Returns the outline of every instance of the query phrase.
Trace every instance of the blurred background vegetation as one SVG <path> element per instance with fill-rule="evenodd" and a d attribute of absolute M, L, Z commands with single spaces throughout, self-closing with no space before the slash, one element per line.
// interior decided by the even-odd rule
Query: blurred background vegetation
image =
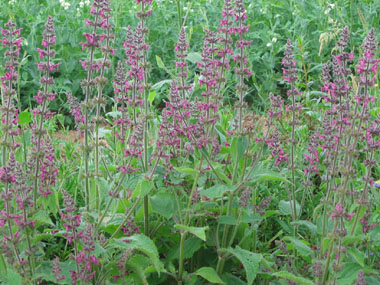
<path fill-rule="evenodd" d="M 319 91 L 321 66 L 330 58 L 331 51 L 342 28 L 347 25 L 351 32 L 351 45 L 358 57 L 363 39 L 370 28 L 374 27 L 380 35 L 380 0 L 340 0 L 336 1 L 318 0 L 245 0 L 250 28 L 249 39 L 254 41 L 248 57 L 255 73 L 249 81 L 249 91 L 245 99 L 256 112 L 263 112 L 268 101 L 269 92 L 285 95 L 281 83 L 281 60 L 285 43 L 288 38 L 293 40 L 297 48 L 299 66 L 302 76 L 300 89 L 304 92 L 305 106 L 319 101 L 321 96 Z M 40 45 L 45 22 L 48 15 L 52 15 L 55 21 L 57 37 L 57 60 L 62 62 L 59 72 L 55 74 L 56 80 L 56 91 L 59 95 L 58 99 L 51 104 L 51 109 L 62 114 L 68 113 L 64 92 L 71 91 L 77 98 L 83 98 L 80 83 L 85 76 L 79 61 L 88 57 L 87 53 L 81 50 L 80 42 L 84 40 L 82 34 L 87 31 L 84 19 L 89 17 L 89 1 L 71 0 L 1 0 L 0 5 L 0 23 L 1 27 L 10 18 L 16 21 L 18 26 L 23 28 L 22 34 L 24 41 L 21 53 L 23 57 L 20 73 L 20 92 L 23 109 L 30 108 L 34 103 L 33 97 L 38 90 L 40 74 L 35 63 L 39 60 L 36 50 Z M 154 0 L 152 17 L 148 21 L 150 30 L 149 41 L 151 45 L 150 56 L 152 68 L 150 81 L 156 94 L 154 104 L 159 109 L 167 95 L 169 85 L 167 80 L 171 78 L 170 71 L 174 69 L 174 45 L 177 40 L 179 25 L 188 13 L 186 28 L 191 47 L 191 52 L 188 59 L 192 63 L 191 68 L 192 73 L 191 78 L 196 80 L 198 71 L 195 63 L 199 58 L 203 42 L 203 28 L 218 29 L 223 0 Z M 137 22 L 135 15 L 137 7 L 134 0 L 112 0 L 114 19 L 117 51 L 113 60 L 113 67 L 108 74 L 111 81 L 115 71 L 116 61 L 125 58 L 122 47 L 127 25 L 135 27 Z M 226 103 L 234 100 L 234 78 L 230 77 L 225 92 Z M 112 87 L 110 83 L 105 93 L 112 107 L 113 98 Z M 65 116 L 65 124 L 72 124 L 70 117 Z M 0 75 L 4 69 L 0 66 Z"/>

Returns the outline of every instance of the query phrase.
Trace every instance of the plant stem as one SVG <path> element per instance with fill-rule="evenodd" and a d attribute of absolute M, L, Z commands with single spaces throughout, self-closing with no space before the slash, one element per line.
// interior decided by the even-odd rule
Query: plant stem
<path fill-rule="evenodd" d="M 90 49 L 90 54 L 89 67 L 87 77 L 87 82 L 85 95 L 84 112 L 85 119 L 84 138 L 84 152 L 85 174 L 85 184 L 86 204 L 86 208 L 88 212 L 90 209 L 90 197 L 89 175 L 90 177 L 89 168 L 89 156 L 90 152 L 89 139 L 89 127 L 90 129 L 89 122 L 89 102 L 91 94 L 90 82 L 92 75 L 92 67 L 94 59 L 94 53 L 95 51 L 92 45 Z M 92 34 L 93 38 L 96 38 L 97 27 L 98 26 L 94 25 L 93 33 Z M 98 14 L 96 12 L 95 23 L 98 21 Z"/>
<path fill-rule="evenodd" d="M 196 190 L 202 167 L 203 159 L 203 155 L 202 153 L 199 164 L 198 171 L 195 177 L 190 195 L 188 198 L 188 201 L 186 214 L 184 220 L 184 225 L 187 226 L 190 221 L 190 213 L 189 208 L 190 210 L 193 195 L 195 191 Z M 178 281 L 178 285 L 182 284 L 183 271 L 184 263 L 184 245 L 187 233 L 183 230 L 181 230 L 180 250 L 179 265 Z"/>

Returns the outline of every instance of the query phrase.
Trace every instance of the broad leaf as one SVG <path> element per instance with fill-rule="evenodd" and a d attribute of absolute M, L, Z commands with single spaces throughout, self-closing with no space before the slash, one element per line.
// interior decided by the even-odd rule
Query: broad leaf
<path fill-rule="evenodd" d="M 159 193 L 151 197 L 150 200 L 152 208 L 152 211 L 161 215 L 168 219 L 170 218 L 176 213 L 177 209 L 176 199 L 174 195 L 173 194 L 162 192 L 164 193 Z"/>
<path fill-rule="evenodd" d="M 159 258 L 159 254 L 157 249 L 154 243 L 151 239 L 146 236 L 142 234 L 138 234 L 127 238 L 123 238 L 114 240 L 111 245 L 115 248 L 124 249 L 134 249 L 142 252 L 148 256 L 159 274 L 161 272 L 165 272 L 163 265 Z"/>
<path fill-rule="evenodd" d="M 363 267 L 365 266 L 364 262 L 365 256 L 363 252 L 356 248 L 351 247 L 347 249 L 347 250 L 350 256 L 352 256 L 355 261 L 361 266 Z"/>
<path fill-rule="evenodd" d="M 280 214 L 285 215 L 292 215 L 292 208 L 294 205 L 293 201 L 288 202 L 290 201 L 281 200 L 279 203 L 279 210 Z M 300 206 L 296 201 L 296 207 L 297 215 L 299 215 L 300 211 Z"/>
<path fill-rule="evenodd" d="M 219 224 L 234 225 L 238 224 L 237 223 L 237 221 L 235 217 L 233 216 L 222 216 L 217 219 L 219 220 L 217 220 Z"/>
<path fill-rule="evenodd" d="M 292 237 L 286 236 L 288 237 L 284 237 L 284 240 L 286 240 L 290 241 L 293 246 L 294 246 L 298 253 L 302 256 L 309 256 L 312 254 L 312 250 L 310 247 L 300 240 Z"/>
<path fill-rule="evenodd" d="M 151 105 L 152 105 L 153 102 L 156 96 L 156 92 L 155 90 L 151 90 L 149 93 L 149 95 L 148 100 Z"/>
<path fill-rule="evenodd" d="M 175 170 L 182 173 L 187 174 L 196 174 L 200 172 L 196 169 L 183 167 L 174 167 Z"/>
<path fill-rule="evenodd" d="M 203 240 L 204 241 L 206 241 L 206 229 L 207 231 L 209 227 L 208 226 L 204 227 L 191 227 L 183 225 L 177 224 L 173 227 L 177 228 L 175 229 L 184 230 L 190 233 Z"/>
<path fill-rule="evenodd" d="M 316 234 L 317 232 L 317 226 L 312 223 L 313 222 L 302 220 L 298 220 L 300 221 L 291 222 L 292 225 L 298 225 L 296 226 L 302 225 L 308 228 L 312 234 Z"/>
<path fill-rule="evenodd" d="M 19 124 L 21 125 L 25 125 L 29 124 L 32 120 L 32 116 L 30 112 L 25 111 L 19 114 Z"/>
<path fill-rule="evenodd" d="M 311 285 L 315 284 L 311 281 L 305 278 L 297 276 L 289 272 L 285 271 L 282 271 L 274 273 L 271 275 L 280 278 L 288 279 L 292 281 L 294 281 L 299 285 Z"/>
<path fill-rule="evenodd" d="M 224 283 L 220 278 L 214 268 L 208 267 L 202 267 L 195 272 L 195 274 L 202 277 L 211 283 L 216 284 L 224 284 Z"/>
<path fill-rule="evenodd" d="M 8 283 L 11 284 L 22 284 L 22 277 L 15 271 L 10 267 L 10 269 L 9 267 L 7 271 Z"/>
<path fill-rule="evenodd" d="M 203 190 L 200 191 L 201 195 L 211 199 L 215 198 L 219 198 L 223 196 L 223 195 L 226 191 L 230 191 L 232 190 L 231 186 L 221 185 L 223 184 L 217 184 L 207 189 Z"/>
<path fill-rule="evenodd" d="M 229 253 L 235 256 L 242 264 L 246 272 L 247 280 L 247 284 L 251 285 L 255 279 L 259 268 L 259 265 L 263 257 L 261 254 L 253 253 L 249 251 L 242 249 L 238 246 L 234 249 L 232 248 L 224 249 L 220 249 L 221 252 L 224 252 Z"/>
<path fill-rule="evenodd" d="M 148 181 L 148 180 L 144 178 L 145 179 L 140 180 L 137 185 L 135 190 L 132 195 L 132 198 L 140 197 L 144 197 L 145 196 L 154 188 L 154 184 L 152 181 Z"/>
<path fill-rule="evenodd" d="M 195 64 L 202 61 L 202 57 L 200 53 L 198 52 L 191 52 L 187 55 L 186 59 L 192 63 Z"/>

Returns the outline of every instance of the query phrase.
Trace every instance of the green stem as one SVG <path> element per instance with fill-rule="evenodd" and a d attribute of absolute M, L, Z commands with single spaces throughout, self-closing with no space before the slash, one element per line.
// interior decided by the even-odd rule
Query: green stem
<path fill-rule="evenodd" d="M 107 241 L 104 243 L 103 247 L 105 248 L 108 244 L 117 234 L 122 228 L 128 220 L 137 206 L 141 199 L 142 198 L 138 198 L 135 202 L 132 207 L 128 212 L 125 218 L 122 222 Z"/>
<path fill-rule="evenodd" d="M 181 0 L 177 0 L 177 7 L 178 19 L 178 23 L 179 29 L 181 29 L 182 21 L 181 5 Z"/>
<path fill-rule="evenodd" d="M 94 234 L 95 236 L 97 232 L 100 227 L 102 222 L 107 214 L 110 207 L 115 198 L 113 197 L 111 197 L 99 221 L 96 225 L 94 232 Z M 126 176 L 126 173 L 124 173 L 120 180 L 120 181 L 115 190 L 115 192 L 118 192 Z"/>
<path fill-rule="evenodd" d="M 201 158 L 199 164 L 198 171 L 195 177 L 190 195 L 188 198 L 187 210 L 186 213 L 184 220 L 184 225 L 187 226 L 190 220 L 190 213 L 189 209 L 191 206 L 192 198 L 195 191 L 196 190 L 202 167 L 203 157 L 201 154 Z M 183 271 L 184 265 L 184 253 L 183 255 L 184 249 L 184 245 L 186 236 L 186 232 L 182 230 L 181 230 L 180 251 L 179 264 L 178 281 L 178 285 L 182 284 Z"/>

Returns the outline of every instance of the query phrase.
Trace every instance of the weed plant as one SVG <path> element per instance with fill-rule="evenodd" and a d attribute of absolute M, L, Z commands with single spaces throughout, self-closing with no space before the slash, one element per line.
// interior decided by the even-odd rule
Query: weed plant
<path fill-rule="evenodd" d="M 69 3 L 63 0 L 49 5 L 51 16 L 46 16 L 44 28 L 37 21 L 23 30 L 27 18 L 7 21 L 2 29 L 3 62 L 1 84 L 0 251 L 0 281 L 5 284 L 338 284 L 379 284 L 380 258 L 379 196 L 377 179 L 379 174 L 380 116 L 378 105 L 378 43 L 375 29 L 370 28 L 361 9 L 356 9 L 364 28 L 355 30 L 357 23 L 353 17 L 355 2 L 339 1 L 335 4 L 318 3 L 327 9 L 316 18 L 343 11 L 337 5 L 344 4 L 351 18 L 346 27 L 331 21 L 332 30 L 321 34 L 317 46 L 313 35 L 303 34 L 303 27 L 294 27 L 294 31 L 281 49 L 273 31 L 280 23 L 281 14 L 270 23 L 273 35 L 266 45 L 271 51 L 264 52 L 258 30 L 269 21 L 253 24 L 252 18 L 259 6 L 263 14 L 280 10 L 283 15 L 290 13 L 281 1 L 246 3 L 242 0 L 225 0 L 216 8 L 205 2 L 206 11 L 196 3 L 178 1 L 164 13 L 162 1 L 136 0 L 133 9 L 124 14 L 122 1 L 96 0 Z M 156 14 L 164 19 L 175 18 L 175 27 L 158 30 Z M 204 25 L 195 25 L 194 8 L 213 18 Z M 25 1 L 9 1 L 6 8 L 16 11 L 25 5 Z M 377 4 L 367 1 L 362 7 L 376 13 Z M 296 9 L 292 12 L 299 23 L 305 23 L 302 12 Z M 61 17 L 74 11 L 78 17 L 71 22 Z M 69 48 L 61 36 L 67 36 L 65 29 L 72 31 Z M 291 3 L 292 8 L 316 4 Z M 83 27 L 72 30 L 80 20 Z M 324 23 L 314 23 L 321 31 Z M 37 47 L 36 38 L 41 39 L 41 46 Z M 317 58 L 327 59 L 323 64 Z"/>

